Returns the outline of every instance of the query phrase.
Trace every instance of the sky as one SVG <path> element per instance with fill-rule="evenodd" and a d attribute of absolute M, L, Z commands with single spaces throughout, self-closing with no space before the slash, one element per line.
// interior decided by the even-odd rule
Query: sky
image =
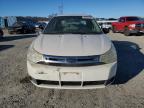
<path fill-rule="evenodd" d="M 95 16 L 93 17 L 109 18 L 114 17 L 112 18 L 117 18 L 121 16 L 143 16 L 144 18 L 144 0 L 0 0 L 0 16 L 35 16 L 46 17 L 51 14 L 60 13 L 59 8 L 62 3 L 63 3 L 63 13 L 66 14 L 89 14 Z"/>

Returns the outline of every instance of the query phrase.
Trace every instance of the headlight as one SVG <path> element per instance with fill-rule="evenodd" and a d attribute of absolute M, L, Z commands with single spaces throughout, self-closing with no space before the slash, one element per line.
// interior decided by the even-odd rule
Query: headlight
<path fill-rule="evenodd" d="M 130 24 L 129 27 L 135 28 L 135 24 Z"/>
<path fill-rule="evenodd" d="M 28 60 L 34 63 L 36 63 L 43 60 L 43 55 L 38 52 L 35 50 L 34 51 L 33 45 L 31 45 L 28 51 L 27 58 Z"/>
<path fill-rule="evenodd" d="M 100 62 L 107 63 L 112 63 L 117 61 L 117 56 L 115 48 L 113 44 L 111 45 L 111 49 L 104 54 L 103 53 L 100 57 Z"/>

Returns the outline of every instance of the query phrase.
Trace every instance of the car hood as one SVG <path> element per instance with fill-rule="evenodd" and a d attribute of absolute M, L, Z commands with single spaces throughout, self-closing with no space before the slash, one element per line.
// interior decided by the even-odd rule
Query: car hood
<path fill-rule="evenodd" d="M 70 34 L 60 35 L 53 35 L 40 34 L 42 35 L 38 36 L 34 42 L 34 46 L 33 46 L 35 50 L 42 54 L 50 55 L 61 56 L 83 56 L 94 55 L 98 55 L 103 54 L 111 48 L 111 42 L 108 37 L 107 38 L 105 34 L 91 35 Z"/>

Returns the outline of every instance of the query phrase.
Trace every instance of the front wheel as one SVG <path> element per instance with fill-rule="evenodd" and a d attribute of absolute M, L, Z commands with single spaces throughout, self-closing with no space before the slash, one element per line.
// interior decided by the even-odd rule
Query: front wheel
<path fill-rule="evenodd" d="M 0 36 L 3 36 L 4 33 L 2 32 L 4 31 L 0 31 Z"/>
<path fill-rule="evenodd" d="M 24 28 L 22 31 L 23 34 L 26 34 L 27 32 L 26 28 L 25 30 Z"/>
<path fill-rule="evenodd" d="M 3 37 L 3 36 L 0 32 L 0 39 L 4 38 Z"/>
<path fill-rule="evenodd" d="M 4 33 L 2 32 L 4 31 L 0 31 L 0 38 L 3 38 Z"/>
<path fill-rule="evenodd" d="M 115 33 L 116 33 L 116 27 L 114 25 L 112 28 L 112 32 Z"/>
<path fill-rule="evenodd" d="M 124 35 L 126 36 L 130 36 L 131 34 L 128 28 L 126 27 L 124 30 Z"/>

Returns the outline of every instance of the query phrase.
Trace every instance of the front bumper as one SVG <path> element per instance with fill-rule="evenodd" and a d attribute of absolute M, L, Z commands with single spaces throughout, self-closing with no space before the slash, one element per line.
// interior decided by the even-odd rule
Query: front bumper
<path fill-rule="evenodd" d="M 31 62 L 27 61 L 27 63 L 28 73 L 30 77 L 33 84 L 39 87 L 51 88 L 64 89 L 88 89 L 99 88 L 103 88 L 107 85 L 113 82 L 114 78 L 116 74 L 117 64 L 117 62 L 112 63 L 108 64 L 98 65 L 93 66 L 75 67 L 71 67 L 53 66 L 39 64 L 35 64 Z"/>
<path fill-rule="evenodd" d="M 144 29 L 132 29 L 134 30 L 130 30 L 130 33 L 136 34 L 139 33 L 144 33 Z"/>
<path fill-rule="evenodd" d="M 130 32 L 135 34 L 138 33 L 144 33 L 144 24 L 136 24 L 135 28 L 129 28 Z"/>

